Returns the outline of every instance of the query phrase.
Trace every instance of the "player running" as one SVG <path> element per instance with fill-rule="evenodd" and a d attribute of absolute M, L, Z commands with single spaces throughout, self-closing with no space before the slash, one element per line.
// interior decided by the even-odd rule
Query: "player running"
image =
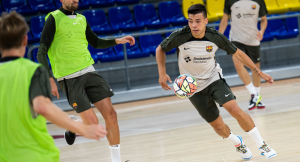
<path fill-rule="evenodd" d="M 256 75 L 258 75 L 269 83 L 273 83 L 273 79 L 269 75 L 261 72 L 246 54 L 237 48 L 228 39 L 213 28 L 206 26 L 208 22 L 207 13 L 205 6 L 201 4 L 194 4 L 188 10 L 188 25 L 175 31 L 160 44 L 156 50 L 156 58 L 158 66 L 159 76 L 159 82 L 164 90 L 171 90 L 166 81 L 172 82 L 170 78 L 166 73 L 165 63 L 166 59 L 165 53 L 176 47 L 178 50 L 178 62 L 180 73 L 181 75 L 186 74 L 193 76 L 196 80 L 198 86 L 195 94 L 189 98 L 191 102 L 198 111 L 201 116 L 211 125 L 217 134 L 231 142 L 240 154 L 241 158 L 246 159 L 250 159 L 252 156 L 250 149 L 246 147 L 241 136 L 233 134 L 229 128 L 224 122 L 222 118 L 219 114 L 219 110 L 215 102 L 226 109 L 238 122 L 241 127 L 256 143 L 262 155 L 264 155 L 267 159 L 276 156 L 276 152 L 263 140 L 251 117 L 239 107 L 231 90 L 223 77 L 222 70 L 216 61 L 215 57 L 215 53 L 219 47 L 220 48 L 226 51 L 245 65 L 254 71 Z M 200 59 L 204 61 L 196 61 Z M 188 61 L 185 59 L 189 57 Z"/>

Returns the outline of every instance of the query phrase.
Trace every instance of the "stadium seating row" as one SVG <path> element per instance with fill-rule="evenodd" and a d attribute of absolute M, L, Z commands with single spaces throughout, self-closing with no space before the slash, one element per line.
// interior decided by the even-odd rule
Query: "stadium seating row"
<path fill-rule="evenodd" d="M 262 42 L 269 41 L 273 40 L 274 38 L 279 39 L 283 39 L 297 37 L 299 33 L 298 21 L 297 17 L 292 17 L 292 18 L 268 20 L 268 26 L 265 32 Z M 138 40 L 136 40 L 136 43 L 133 47 L 126 43 L 127 55 L 128 59 L 132 59 L 145 57 L 149 57 L 151 54 L 155 56 L 155 50 L 157 46 L 161 43 L 163 39 L 161 34 L 154 34 L 150 35 L 140 36 Z M 96 49 L 90 46 L 88 48 L 96 64 L 98 62 L 96 61 L 105 62 L 124 60 L 123 45 L 118 45 L 111 48 L 103 49 Z M 224 34 L 229 38 L 230 24 L 226 30 Z M 36 61 L 37 49 L 33 50 L 33 60 Z M 173 49 L 166 54 L 174 54 L 177 49 Z M 166 33 L 164 37 L 168 37 L 171 33 Z M 268 17 L 279 16 L 277 15 L 269 15 Z M 289 14 L 294 14 L 298 12 L 294 12 L 292 13 L 286 13 Z M 131 33 L 125 33 L 127 34 L 122 33 L 122 35 L 126 35 Z M 258 29 L 260 26 L 258 23 Z M 119 33 L 114 35 L 120 35 Z M 176 28 L 175 26 L 171 28 Z M 171 29 L 170 27 L 166 29 Z M 218 27 L 215 28 L 218 29 Z M 155 30 L 150 30 L 153 31 Z M 49 65 L 50 67 L 50 62 Z"/>
<path fill-rule="evenodd" d="M 9 12 L 12 10 L 15 10 L 23 15 L 33 15 L 39 13 L 37 12 L 46 13 L 53 11 L 61 6 L 61 4 L 60 0 L 3 0 L 2 3 L 4 11 Z M 82 9 L 87 9 L 91 6 L 96 7 L 101 7 L 114 6 L 115 2 L 117 5 L 121 5 L 134 4 L 139 3 L 140 0 L 79 0 L 79 8 Z"/>
<path fill-rule="evenodd" d="M 142 30 L 146 27 L 149 29 L 155 29 L 161 27 L 167 27 L 171 24 L 174 26 L 183 25 L 187 25 L 187 19 L 184 18 L 181 11 L 179 3 L 176 1 L 170 1 L 166 2 L 161 2 L 159 5 L 159 12 L 160 20 L 159 18 L 153 5 L 154 4 L 146 4 L 136 5 L 134 8 L 134 19 L 132 16 L 130 11 L 128 7 L 117 7 L 109 9 L 109 13 L 108 20 L 103 10 L 88 10 L 83 13 L 87 19 L 93 31 L 98 35 L 119 33 L 119 31 L 126 32 Z M 29 43 L 33 43 L 37 42 L 41 35 L 41 34 L 45 20 L 45 16 L 38 16 L 36 17 L 32 17 L 30 23 L 31 29 L 31 33 L 29 33 Z"/>

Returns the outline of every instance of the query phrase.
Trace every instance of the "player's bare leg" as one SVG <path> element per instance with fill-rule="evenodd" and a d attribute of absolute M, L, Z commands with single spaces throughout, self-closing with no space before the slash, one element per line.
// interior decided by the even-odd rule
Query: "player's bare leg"
<path fill-rule="evenodd" d="M 242 137 L 238 135 L 234 135 L 230 130 L 229 128 L 224 122 L 221 116 L 219 114 L 219 117 L 215 120 L 214 121 L 209 123 L 214 129 L 217 134 L 231 142 L 236 148 L 236 151 L 240 153 L 241 158 L 245 159 L 249 159 L 252 157 L 252 153 L 251 153 L 250 149 L 247 148 L 243 141 Z"/>
<path fill-rule="evenodd" d="M 112 105 L 110 97 L 109 97 L 95 103 L 94 104 L 95 106 L 99 111 L 102 115 L 105 120 L 106 127 L 107 133 L 107 138 L 109 142 L 111 154 L 112 161 L 115 162 L 121 162 L 120 151 L 120 136 L 118 123 L 117 118 L 117 114 Z"/>
<path fill-rule="evenodd" d="M 256 74 L 253 70 L 252 72 L 252 76 L 253 84 L 257 93 L 260 94 L 260 87 L 261 81 L 261 77 L 257 75 L 254 74 Z M 260 109 L 261 109 L 265 108 L 265 104 L 263 102 L 259 101 L 257 105 L 257 108 Z M 258 67 L 257 68 L 261 69 L 260 68 L 260 62 L 254 64 Z"/>
<path fill-rule="evenodd" d="M 107 138 L 109 142 L 110 145 L 115 145 L 120 144 L 120 136 L 118 123 L 117 118 L 117 114 L 112 105 L 111 100 L 109 97 L 95 103 L 94 104 L 95 106 L 99 111 L 102 115 L 105 120 L 106 127 L 107 131 Z"/>
<path fill-rule="evenodd" d="M 253 121 L 251 117 L 238 106 L 235 100 L 232 100 L 222 105 L 238 122 L 242 129 L 247 132 L 247 133 L 256 143 L 260 150 L 262 155 L 266 156 L 267 160 L 268 159 L 273 157 L 277 155 L 276 154 L 275 150 L 271 149 L 270 146 L 265 143 L 260 134 L 258 130 L 255 126 Z"/>
<path fill-rule="evenodd" d="M 235 100 L 230 100 L 232 101 L 226 102 L 226 103 L 222 105 L 230 114 L 230 115 L 236 119 L 243 130 L 247 132 L 251 130 L 255 127 L 254 123 L 251 117 L 245 112 L 240 108 Z"/>
<path fill-rule="evenodd" d="M 248 72 L 243 64 L 243 63 L 240 62 L 236 57 L 232 57 L 235 68 L 240 78 L 244 84 L 245 85 L 249 85 L 251 82 L 251 78 Z"/>
<path fill-rule="evenodd" d="M 256 74 L 252 69 L 252 79 L 254 87 L 260 87 L 261 81 L 261 77 L 257 75 L 254 74 Z M 260 68 L 260 62 L 254 64 L 256 65 L 259 70 Z"/>
<path fill-rule="evenodd" d="M 251 96 L 250 102 L 248 108 L 250 110 L 251 110 L 255 109 L 259 102 L 260 102 L 261 98 L 261 97 L 257 92 L 253 84 L 252 84 L 250 76 L 244 65 L 236 57 L 232 57 L 234 64 L 234 65 L 239 76 L 242 81 L 249 92 Z M 255 81 L 257 82 L 257 78 L 254 79 L 256 79 Z M 256 73 L 251 73 L 254 74 Z M 254 76 L 253 74 L 252 77 Z"/>

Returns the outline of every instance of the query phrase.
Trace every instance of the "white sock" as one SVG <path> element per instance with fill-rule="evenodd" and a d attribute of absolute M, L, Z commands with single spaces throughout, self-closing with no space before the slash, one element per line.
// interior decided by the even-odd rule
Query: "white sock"
<path fill-rule="evenodd" d="M 240 146 L 241 142 L 239 138 L 231 132 L 229 136 L 230 137 L 224 138 L 227 139 L 229 141 L 236 147 Z"/>
<path fill-rule="evenodd" d="M 256 95 L 257 93 L 252 83 L 252 81 L 250 84 L 245 86 L 249 92 L 251 94 L 252 94 Z"/>
<path fill-rule="evenodd" d="M 255 87 L 256 92 L 259 94 L 260 94 L 260 87 Z"/>
<path fill-rule="evenodd" d="M 121 162 L 120 149 L 120 144 L 116 145 L 109 146 L 110 149 L 112 162 Z"/>
<path fill-rule="evenodd" d="M 254 140 L 255 140 L 256 143 L 258 147 L 261 147 L 264 143 L 264 141 L 261 136 L 257 128 L 258 127 L 254 127 L 253 129 L 246 133 Z"/>

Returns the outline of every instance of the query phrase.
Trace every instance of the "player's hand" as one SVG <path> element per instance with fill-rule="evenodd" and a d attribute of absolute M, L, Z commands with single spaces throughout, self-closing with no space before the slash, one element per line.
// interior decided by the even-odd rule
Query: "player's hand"
<path fill-rule="evenodd" d="M 57 86 L 53 78 L 52 77 L 48 80 L 50 80 L 51 89 L 52 95 L 57 96 L 58 100 L 60 97 L 58 91 Z"/>
<path fill-rule="evenodd" d="M 171 87 L 168 86 L 167 81 L 169 81 L 169 83 L 172 83 L 172 81 L 168 75 L 166 74 L 162 74 L 164 75 L 160 75 L 159 78 L 159 83 L 162 87 L 163 89 L 168 90 L 172 90 Z"/>
<path fill-rule="evenodd" d="M 273 78 L 269 75 L 262 72 L 260 73 L 260 77 L 266 81 L 267 83 L 272 84 L 273 82 Z"/>
<path fill-rule="evenodd" d="M 258 31 L 255 38 L 256 39 L 260 41 L 263 39 L 263 33 L 260 31 Z"/>
<path fill-rule="evenodd" d="M 104 138 L 105 137 L 107 133 L 105 127 L 104 127 L 101 125 L 97 125 L 93 124 L 95 125 L 85 125 L 86 128 L 82 135 L 83 136 L 90 139 L 100 140 L 100 138 Z"/>
<path fill-rule="evenodd" d="M 126 37 L 119 38 L 115 40 L 117 44 L 121 44 L 130 43 L 130 44 L 132 47 L 135 43 L 135 38 L 131 36 L 124 36 Z"/>

